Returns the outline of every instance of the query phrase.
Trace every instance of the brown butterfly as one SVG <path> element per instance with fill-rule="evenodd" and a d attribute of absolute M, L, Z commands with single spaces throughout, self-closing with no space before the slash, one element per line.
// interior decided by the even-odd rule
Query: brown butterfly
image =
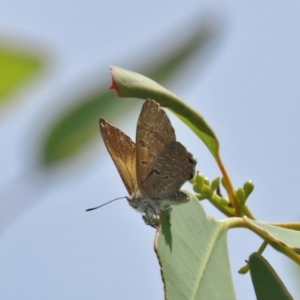
<path fill-rule="evenodd" d="M 146 223 L 153 226 L 157 224 L 158 220 L 157 216 L 163 211 L 170 209 L 173 204 L 187 203 L 190 199 L 189 196 L 179 190 L 184 183 L 194 177 L 196 162 L 193 157 L 182 144 L 176 141 L 175 132 L 165 111 L 161 109 L 159 104 L 152 100 L 146 100 L 141 111 L 137 125 L 136 138 L 136 145 L 130 138 L 117 128 L 109 124 L 102 118 L 99 123 L 101 134 L 107 149 L 111 156 L 125 185 L 130 196 L 126 198 L 131 207 L 143 213 L 143 217 Z"/>

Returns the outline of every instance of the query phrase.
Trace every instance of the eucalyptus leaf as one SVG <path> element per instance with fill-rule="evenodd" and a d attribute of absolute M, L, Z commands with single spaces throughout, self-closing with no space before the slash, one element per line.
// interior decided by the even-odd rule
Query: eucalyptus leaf
<path fill-rule="evenodd" d="M 281 280 L 275 271 L 272 267 L 264 257 L 258 253 L 254 253 L 250 256 L 249 263 L 251 276 L 256 295 L 258 300 L 272 300 L 276 299 L 281 300 L 290 300 L 294 298 L 290 294 Z"/>
<path fill-rule="evenodd" d="M 226 222 L 222 221 L 217 221 L 212 218 L 207 217 L 202 206 L 198 200 L 191 195 L 192 199 L 189 203 L 176 206 L 174 206 L 170 214 L 163 213 L 162 224 L 156 235 L 155 248 L 161 267 L 161 271 L 165 288 L 165 298 L 171 300 L 180 299 L 184 300 L 205 299 L 225 299 L 236 299 L 231 272 L 227 243 L 227 229 Z"/>
<path fill-rule="evenodd" d="M 269 224 L 265 222 L 250 220 L 252 219 L 246 219 L 250 222 L 253 223 L 262 228 L 266 230 L 275 237 L 277 238 L 286 244 L 295 247 L 300 248 L 300 231 L 293 230 L 272 225 Z"/>
<path fill-rule="evenodd" d="M 186 124 L 187 124 L 204 143 L 208 148 L 214 157 L 217 158 L 219 154 L 219 144 L 216 135 L 208 124 L 201 115 L 176 95 L 151 79 L 140 74 L 117 67 L 111 67 L 111 70 L 113 81 L 112 89 L 116 90 L 118 96 L 128 98 L 153 99 L 165 107 L 169 108 L 174 113 Z"/>

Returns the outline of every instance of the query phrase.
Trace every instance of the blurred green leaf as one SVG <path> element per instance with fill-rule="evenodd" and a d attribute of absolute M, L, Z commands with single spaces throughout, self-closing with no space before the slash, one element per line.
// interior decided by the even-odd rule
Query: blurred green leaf
<path fill-rule="evenodd" d="M 271 266 L 265 258 L 258 253 L 254 253 L 250 256 L 249 263 L 251 276 L 255 291 L 257 299 L 260 300 L 289 300 L 293 299 L 293 298 L 288 291 L 279 277 Z"/>
<path fill-rule="evenodd" d="M 39 73 L 43 66 L 44 62 L 41 56 L 36 53 L 30 52 L 20 49 L 15 49 L 15 48 L 0 44 L 0 105 L 8 101 L 10 96 L 18 89 Z"/>
<path fill-rule="evenodd" d="M 50 134 L 46 137 L 46 141 L 44 146 L 43 159 L 45 163 L 50 165 L 71 156 L 94 137 L 99 131 L 98 127 L 99 113 L 105 114 L 106 110 L 111 106 L 116 105 L 116 100 L 109 91 L 98 94 L 92 95 L 82 99 L 83 101 L 74 109 L 68 112 L 51 128 Z"/>
<path fill-rule="evenodd" d="M 108 91 L 107 87 L 100 89 L 91 95 L 87 95 L 83 96 L 79 103 L 73 107 L 65 114 L 61 115 L 46 137 L 42 155 L 42 161 L 48 166 L 55 164 L 73 156 L 81 150 L 90 141 L 99 133 L 98 122 L 100 117 L 105 117 L 111 112 L 123 115 L 131 109 L 133 103 L 121 101 L 117 99 L 114 93 Z M 210 26 L 198 26 L 194 34 L 191 34 L 190 38 L 183 41 L 181 45 L 175 50 L 171 49 L 169 55 L 161 62 L 155 61 L 149 62 L 148 67 L 144 68 L 141 72 L 161 82 L 163 82 L 169 78 L 175 73 L 179 72 L 183 64 L 212 40 L 216 35 L 216 30 Z"/>
<path fill-rule="evenodd" d="M 189 203 L 176 206 L 174 206 L 170 214 L 164 213 L 161 228 L 157 232 L 155 244 L 155 249 L 160 263 L 163 280 L 165 288 L 165 298 L 171 300 L 212 299 L 236 299 L 232 278 L 227 243 L 227 227 L 225 221 L 217 221 L 212 218 L 207 217 L 201 204 L 191 195 L 192 199 Z"/>

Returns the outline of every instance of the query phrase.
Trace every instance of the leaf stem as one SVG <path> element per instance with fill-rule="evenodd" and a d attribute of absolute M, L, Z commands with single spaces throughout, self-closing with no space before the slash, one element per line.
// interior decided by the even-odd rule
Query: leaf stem
<path fill-rule="evenodd" d="M 235 193 L 232 182 L 231 181 L 226 169 L 224 166 L 222 161 L 218 153 L 215 157 L 218 165 L 223 176 L 224 180 L 226 184 L 226 187 L 228 194 L 230 202 L 231 202 L 235 209 L 235 216 L 241 216 L 241 210 L 240 205 Z"/>
<path fill-rule="evenodd" d="M 228 217 L 233 217 L 235 216 L 235 212 L 234 208 L 225 205 L 216 199 L 217 198 L 213 196 L 209 198 L 206 198 L 209 202 L 225 215 Z M 199 200 L 204 200 L 202 199 L 196 195 L 195 195 Z"/>

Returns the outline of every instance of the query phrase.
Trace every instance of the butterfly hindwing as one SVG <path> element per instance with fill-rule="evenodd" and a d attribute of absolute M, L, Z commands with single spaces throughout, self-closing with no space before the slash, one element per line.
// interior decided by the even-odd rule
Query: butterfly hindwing
<path fill-rule="evenodd" d="M 150 198 L 157 198 L 164 199 L 168 198 L 174 194 L 179 191 L 179 190 L 185 182 L 193 178 L 195 174 L 195 170 L 196 162 L 191 155 L 181 143 L 174 141 L 165 147 L 158 157 L 156 159 L 153 166 L 152 174 L 145 181 L 143 185 L 144 190 Z"/>

